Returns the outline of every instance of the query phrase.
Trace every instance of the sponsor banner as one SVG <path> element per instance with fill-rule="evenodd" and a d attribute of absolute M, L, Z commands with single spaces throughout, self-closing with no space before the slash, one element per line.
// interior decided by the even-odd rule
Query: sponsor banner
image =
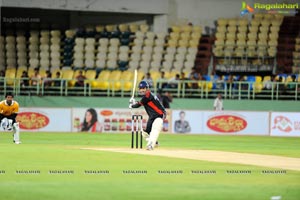
<path fill-rule="evenodd" d="M 172 113 L 172 133 L 184 134 L 186 133 L 199 134 L 203 133 L 203 112 L 199 111 L 181 110 L 173 110 Z"/>
<path fill-rule="evenodd" d="M 19 113 L 17 117 L 17 119 L 19 122 L 20 129 L 23 131 L 27 131 L 32 132 L 36 131 L 63 132 L 70 132 L 71 130 L 71 109 L 39 108 L 20 108 Z"/>
<path fill-rule="evenodd" d="M 203 113 L 204 127 L 204 133 L 213 134 L 217 133 L 218 134 L 227 134 L 248 135 L 269 135 L 269 112 L 232 112 L 228 111 L 220 112 L 209 111 Z"/>
<path fill-rule="evenodd" d="M 278 112 L 272 112 L 271 116 L 270 127 L 271 136 L 300 136 L 300 113 L 296 113 Z"/>
<path fill-rule="evenodd" d="M 172 114 L 172 133 L 180 133 L 203 134 L 224 134 L 247 135 L 269 135 L 269 112 L 233 112 L 225 111 L 221 112 L 209 111 L 198 111 L 178 110 L 174 110 Z"/>
<path fill-rule="evenodd" d="M 131 128 L 132 114 L 141 115 L 143 116 L 142 125 L 143 123 L 143 129 L 146 129 L 147 119 L 148 121 L 148 116 L 144 109 L 133 109 L 133 113 L 128 109 L 121 109 L 99 108 L 73 108 L 72 111 L 72 132 L 90 132 L 94 133 L 109 132 L 116 133 L 120 132 L 126 133 L 131 132 Z M 168 112 L 167 119 L 165 118 L 162 132 L 169 132 L 170 128 L 170 124 L 169 123 L 171 115 L 170 116 L 170 111 L 166 111 Z"/>

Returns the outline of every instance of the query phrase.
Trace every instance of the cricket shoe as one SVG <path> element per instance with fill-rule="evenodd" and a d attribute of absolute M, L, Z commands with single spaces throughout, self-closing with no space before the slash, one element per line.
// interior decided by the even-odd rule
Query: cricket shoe
<path fill-rule="evenodd" d="M 21 142 L 19 141 L 14 141 L 15 144 L 21 144 Z"/>
<path fill-rule="evenodd" d="M 146 150 L 150 151 L 154 150 L 153 145 L 152 147 L 152 142 L 148 142 Z"/>

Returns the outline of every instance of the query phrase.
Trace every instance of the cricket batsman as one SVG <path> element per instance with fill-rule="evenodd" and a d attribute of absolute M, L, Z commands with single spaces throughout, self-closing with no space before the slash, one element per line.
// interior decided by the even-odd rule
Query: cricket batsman
<path fill-rule="evenodd" d="M 12 93 L 7 93 L 5 96 L 5 100 L 1 101 L 0 104 L 0 119 L 1 125 L 4 130 L 12 130 L 12 128 L 14 133 L 13 136 L 13 140 L 15 144 L 20 144 L 19 128 L 19 124 L 16 120 L 17 115 L 19 110 L 19 103 L 13 100 L 14 97 Z"/>
<path fill-rule="evenodd" d="M 137 101 L 133 98 L 130 99 L 129 104 L 129 108 L 139 108 L 140 106 L 144 106 L 145 110 L 147 113 L 149 117 L 147 123 L 146 130 L 143 130 L 142 133 L 143 137 L 146 139 L 147 143 L 147 150 L 153 150 L 156 144 L 163 125 L 163 119 L 165 119 L 166 115 L 166 113 L 165 109 L 162 105 L 157 97 L 157 96 L 150 92 L 149 85 L 146 81 L 141 81 L 139 84 L 139 93 L 142 97 L 141 101 Z"/>

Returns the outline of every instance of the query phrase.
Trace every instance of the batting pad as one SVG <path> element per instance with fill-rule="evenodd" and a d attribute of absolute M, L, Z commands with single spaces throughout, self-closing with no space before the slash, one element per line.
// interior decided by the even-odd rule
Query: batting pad
<path fill-rule="evenodd" d="M 163 120 L 160 118 L 156 118 L 153 123 L 152 125 L 152 129 L 150 135 L 148 143 L 151 144 L 152 142 L 152 147 L 154 147 L 161 131 L 162 129 L 163 124 Z"/>
<path fill-rule="evenodd" d="M 13 120 L 5 118 L 3 118 L 1 122 L 1 126 L 3 129 L 3 130 L 7 131 L 11 131 L 13 127 L 12 123 L 13 121 Z"/>
<path fill-rule="evenodd" d="M 14 139 L 15 142 L 19 142 L 20 141 L 19 132 L 19 123 L 14 123 L 13 125 L 14 135 L 13 133 Z"/>

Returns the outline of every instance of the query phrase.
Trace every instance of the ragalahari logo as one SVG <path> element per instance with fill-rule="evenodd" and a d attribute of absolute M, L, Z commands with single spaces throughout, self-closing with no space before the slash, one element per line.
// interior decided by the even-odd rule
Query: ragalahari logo
<path fill-rule="evenodd" d="M 292 131 L 292 125 L 293 127 L 291 120 L 284 116 L 276 116 L 274 120 L 274 127 L 273 125 L 272 129 L 279 129 L 279 130 L 284 132 L 288 132 Z"/>
<path fill-rule="evenodd" d="M 248 13 L 253 13 L 254 11 L 254 9 L 245 2 L 243 0 L 242 5 L 240 15 L 243 16 Z"/>

